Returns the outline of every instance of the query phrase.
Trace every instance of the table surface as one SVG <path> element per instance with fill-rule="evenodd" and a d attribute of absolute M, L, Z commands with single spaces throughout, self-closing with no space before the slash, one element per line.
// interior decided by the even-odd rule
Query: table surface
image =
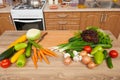
<path fill-rule="evenodd" d="M 73 63 L 68 66 L 65 66 L 63 63 L 63 55 L 60 53 L 58 53 L 59 57 L 57 58 L 51 58 L 49 57 L 50 64 L 49 65 L 44 62 L 38 62 L 38 69 L 35 69 L 35 68 L 32 61 L 31 62 L 31 58 L 29 58 L 25 67 L 21 68 L 16 67 L 14 63 L 11 67 L 10 67 L 6 69 L 0 68 L 0 80 L 75 80 L 73 79 L 80 80 L 120 80 L 120 56 L 117 58 L 112 60 L 113 62 L 114 67 L 113 69 L 109 69 L 106 64 L 105 61 L 100 65 L 93 69 L 89 69 L 84 65 L 80 62 L 71 62 Z M 71 31 L 63 30 L 65 31 L 59 30 L 55 30 L 57 31 L 46 31 L 49 33 L 45 37 L 39 44 L 43 45 L 42 46 L 47 48 L 55 46 L 59 44 L 67 42 L 68 39 L 73 36 L 75 31 Z M 21 35 L 27 32 L 25 31 L 7 31 L 1 35 L 0 38 L 0 52 L 2 52 L 7 49 L 7 47 L 10 43 L 16 39 Z M 120 49 L 118 41 L 112 34 L 111 32 L 107 31 L 106 31 L 110 36 L 113 40 L 113 46 L 110 50 L 114 49 L 120 52 Z"/>

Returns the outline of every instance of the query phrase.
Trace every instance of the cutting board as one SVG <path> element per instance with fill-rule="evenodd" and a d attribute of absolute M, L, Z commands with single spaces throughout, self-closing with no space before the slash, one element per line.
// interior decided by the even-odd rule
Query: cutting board
<path fill-rule="evenodd" d="M 118 58 L 114 59 L 113 60 L 114 67 L 113 69 L 109 69 L 106 65 L 106 63 L 104 62 L 100 65 L 93 69 L 88 69 L 85 65 L 80 62 L 71 62 L 73 63 L 67 66 L 63 64 L 63 55 L 60 53 L 56 52 L 59 56 L 58 58 L 54 58 L 48 57 L 50 64 L 49 65 L 44 62 L 44 61 L 42 62 L 38 61 L 38 66 L 39 66 L 36 70 L 33 63 L 30 57 L 29 59 L 28 59 L 25 67 L 21 68 L 16 67 L 16 65 L 14 64 L 9 68 L 6 69 L 0 68 L 0 80 L 120 80 L 120 55 Z M 48 48 L 55 46 L 59 44 L 67 42 L 68 39 L 73 36 L 76 31 L 61 30 L 57 30 L 55 31 L 47 31 L 48 33 L 40 43 L 43 47 Z M 26 33 L 26 31 L 7 31 L 0 36 L 0 52 L 4 51 L 10 43 L 16 39 L 21 35 Z M 119 48 L 117 39 L 110 33 L 112 32 L 106 31 L 110 36 L 113 40 L 113 48 L 111 49 L 115 49 L 119 51 L 120 53 L 120 48 Z"/>

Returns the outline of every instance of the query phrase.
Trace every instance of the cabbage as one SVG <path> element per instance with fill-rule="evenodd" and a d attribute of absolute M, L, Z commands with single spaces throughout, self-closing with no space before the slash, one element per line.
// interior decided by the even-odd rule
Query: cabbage
<path fill-rule="evenodd" d="M 29 29 L 26 34 L 27 38 L 27 39 L 31 40 L 35 40 L 39 39 L 41 35 L 41 31 L 38 29 Z"/>

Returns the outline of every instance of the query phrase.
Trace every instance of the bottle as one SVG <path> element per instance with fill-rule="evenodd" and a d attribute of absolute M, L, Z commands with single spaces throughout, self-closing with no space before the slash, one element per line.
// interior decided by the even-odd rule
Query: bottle
<path fill-rule="evenodd" d="M 78 0 L 78 8 L 85 8 L 87 6 L 84 5 L 85 1 L 86 0 Z"/>

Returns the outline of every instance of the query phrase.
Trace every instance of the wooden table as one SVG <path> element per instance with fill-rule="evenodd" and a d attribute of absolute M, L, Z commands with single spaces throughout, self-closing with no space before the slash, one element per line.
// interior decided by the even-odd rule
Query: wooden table
<path fill-rule="evenodd" d="M 97 67 L 93 69 L 89 69 L 84 65 L 80 62 L 74 62 L 68 66 L 65 66 L 63 63 L 63 55 L 59 53 L 58 52 L 59 57 L 57 58 L 49 58 L 50 62 L 50 64 L 49 65 L 44 62 L 38 62 L 38 69 L 35 69 L 32 60 L 31 62 L 31 58 L 29 58 L 25 67 L 21 68 L 16 67 L 14 64 L 10 67 L 6 69 L 0 68 L 0 80 L 120 80 L 120 55 L 118 58 L 114 59 L 113 60 L 114 67 L 113 69 L 109 69 L 106 65 L 106 63 L 104 62 L 100 65 Z M 75 31 L 47 31 L 48 33 L 49 34 L 45 36 L 44 40 L 40 42 L 40 44 L 47 48 L 50 47 L 55 46 L 61 43 L 67 42 L 68 38 L 72 37 Z M 0 52 L 6 50 L 7 46 L 13 41 L 21 35 L 27 32 L 25 31 L 7 31 L 0 36 Z M 119 44 L 117 40 L 111 33 L 112 32 L 106 31 L 110 36 L 113 40 L 113 48 L 111 48 L 117 50 L 120 52 Z"/>

